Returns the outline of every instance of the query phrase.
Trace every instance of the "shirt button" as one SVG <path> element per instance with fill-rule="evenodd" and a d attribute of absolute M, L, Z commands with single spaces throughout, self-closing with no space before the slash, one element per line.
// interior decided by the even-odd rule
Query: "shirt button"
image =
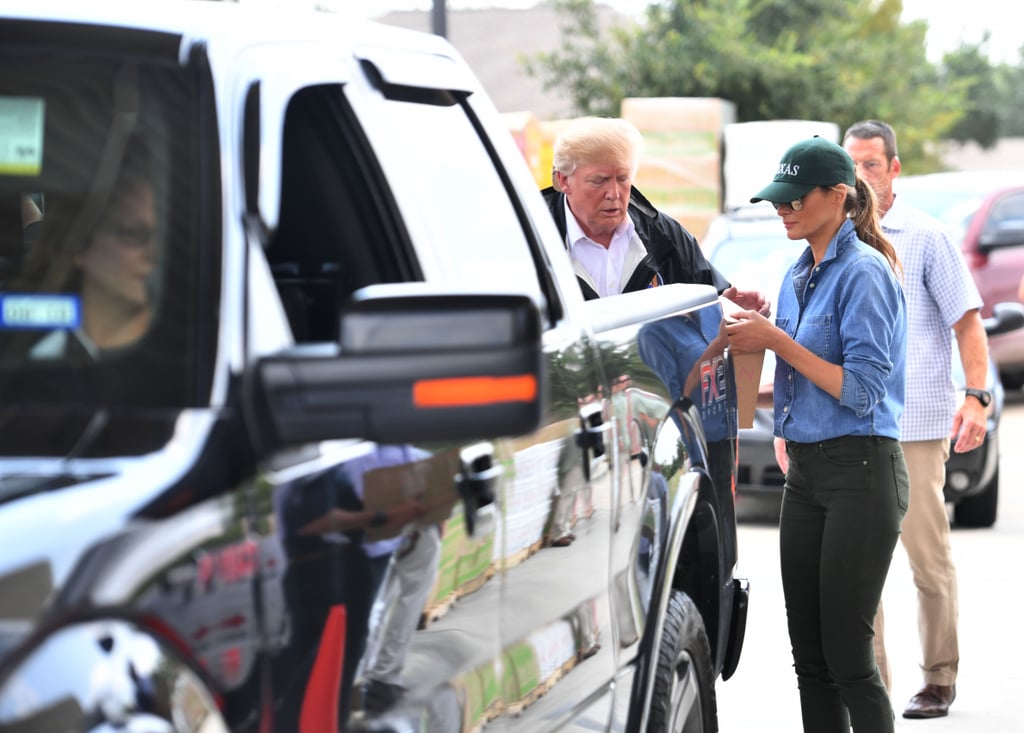
<path fill-rule="evenodd" d="M 814 288 L 815 287 L 815 283 L 813 282 L 812 281 L 809 285 L 810 288 Z"/>
<path fill-rule="evenodd" d="M 784 406 L 783 408 L 783 412 L 786 413 L 788 412 L 788 406 Z"/>

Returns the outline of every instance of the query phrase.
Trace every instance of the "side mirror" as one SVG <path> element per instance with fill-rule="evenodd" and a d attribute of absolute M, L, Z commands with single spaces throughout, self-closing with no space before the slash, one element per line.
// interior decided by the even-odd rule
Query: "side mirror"
<path fill-rule="evenodd" d="M 1024 220 L 1018 219 L 1007 219 L 998 223 L 993 229 L 983 232 L 979 238 L 979 250 L 984 253 L 997 249 L 1009 247 L 1024 246 Z"/>
<path fill-rule="evenodd" d="M 528 295 L 441 292 L 423 282 L 373 286 L 359 291 L 341 313 L 339 345 L 328 353 L 297 347 L 262 359 L 252 370 L 250 394 L 258 437 L 263 448 L 337 439 L 362 438 L 384 443 L 479 440 L 528 433 L 540 424 L 543 400 L 543 368 L 540 315 L 537 305 Z"/>
<path fill-rule="evenodd" d="M 1013 331 L 1024 327 L 1024 304 L 1017 302 L 1009 301 L 997 303 L 993 307 L 993 316 L 983 319 L 986 333 L 989 337 Z"/>

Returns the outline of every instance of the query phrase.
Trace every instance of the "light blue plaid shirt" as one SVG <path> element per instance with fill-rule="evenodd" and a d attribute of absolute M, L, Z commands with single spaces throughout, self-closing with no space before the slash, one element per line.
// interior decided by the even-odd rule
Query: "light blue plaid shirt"
<path fill-rule="evenodd" d="M 881 221 L 883 231 L 893 244 L 903 265 L 908 314 L 908 330 L 906 402 L 901 423 L 903 441 L 931 440 L 948 437 L 956 407 L 956 398 L 951 376 L 951 359 L 953 344 L 952 327 L 967 311 L 981 307 L 983 301 L 963 257 L 950 232 L 942 223 L 920 210 L 901 204 L 898 193 L 893 204 Z"/>
<path fill-rule="evenodd" d="M 809 246 L 787 274 L 780 290 L 776 325 L 817 356 L 843 367 L 843 383 L 839 401 L 829 395 L 779 357 L 774 378 L 774 435 L 798 442 L 816 442 L 847 435 L 880 436 L 901 439 L 899 421 L 903 408 L 906 373 L 907 316 L 904 293 L 890 265 L 881 253 L 858 239 L 852 221 L 846 220 L 830 243 L 820 263 L 815 266 Z"/>

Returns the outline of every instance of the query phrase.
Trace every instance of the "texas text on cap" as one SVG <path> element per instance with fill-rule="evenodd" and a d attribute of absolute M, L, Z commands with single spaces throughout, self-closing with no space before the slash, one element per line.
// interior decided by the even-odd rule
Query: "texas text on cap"
<path fill-rule="evenodd" d="M 854 186 L 856 182 L 854 163 L 842 147 L 819 136 L 792 145 L 783 156 L 772 183 L 764 188 L 750 200 L 752 204 L 764 200 L 777 203 L 784 203 L 797 200 L 819 186 L 829 186 L 841 183 Z"/>

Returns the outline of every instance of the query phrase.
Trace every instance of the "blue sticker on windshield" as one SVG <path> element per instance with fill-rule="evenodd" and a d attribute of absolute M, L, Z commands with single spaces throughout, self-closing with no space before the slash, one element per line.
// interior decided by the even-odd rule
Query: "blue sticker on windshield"
<path fill-rule="evenodd" d="M 0 328 L 11 329 L 77 329 L 81 324 L 81 305 L 79 296 L 68 294 L 0 294 Z"/>

